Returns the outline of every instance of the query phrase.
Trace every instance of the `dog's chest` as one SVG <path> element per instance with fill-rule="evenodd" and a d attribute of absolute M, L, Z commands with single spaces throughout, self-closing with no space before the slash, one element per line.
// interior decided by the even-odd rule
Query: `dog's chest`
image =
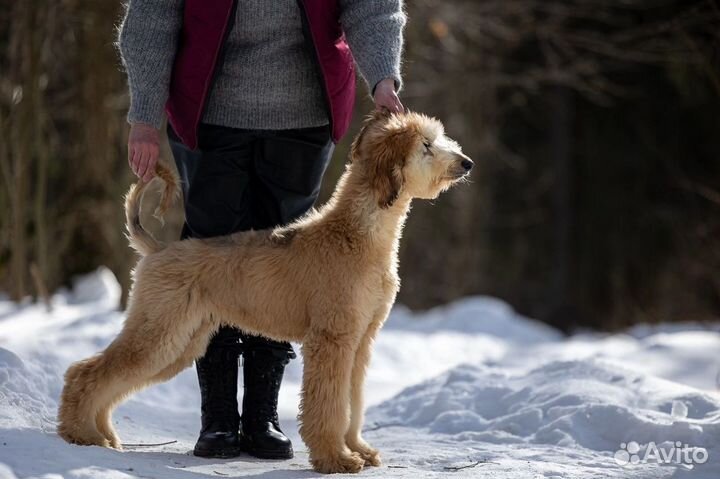
<path fill-rule="evenodd" d="M 356 295 L 361 296 L 360 301 L 372 303 L 382 303 L 393 300 L 399 288 L 399 278 L 396 270 L 390 262 L 376 262 L 374 263 L 368 263 L 360 270 L 355 278 L 354 287 Z"/>
<path fill-rule="evenodd" d="M 396 268 L 388 268 L 379 275 L 379 280 L 378 282 L 380 299 L 385 302 L 389 301 L 392 302 L 399 291 L 400 281 Z"/>

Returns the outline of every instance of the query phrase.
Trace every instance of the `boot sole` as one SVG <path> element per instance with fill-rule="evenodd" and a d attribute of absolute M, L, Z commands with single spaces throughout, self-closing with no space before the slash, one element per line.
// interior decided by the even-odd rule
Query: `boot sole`
<path fill-rule="evenodd" d="M 294 451 L 292 447 L 285 451 L 259 449 L 252 446 L 246 439 L 247 438 L 241 436 L 240 441 L 240 448 L 248 454 L 257 458 L 264 459 L 285 460 L 294 458 Z"/>
<path fill-rule="evenodd" d="M 294 452 L 293 450 L 281 452 L 277 451 L 273 451 L 256 449 L 243 449 L 246 453 L 257 458 L 264 459 L 285 460 L 294 458 Z"/>
<path fill-rule="evenodd" d="M 243 453 L 242 448 L 239 447 L 235 448 L 231 448 L 220 450 L 211 450 L 193 449 L 193 455 L 198 457 L 207 458 L 222 458 L 220 459 L 234 458 L 239 456 Z"/>

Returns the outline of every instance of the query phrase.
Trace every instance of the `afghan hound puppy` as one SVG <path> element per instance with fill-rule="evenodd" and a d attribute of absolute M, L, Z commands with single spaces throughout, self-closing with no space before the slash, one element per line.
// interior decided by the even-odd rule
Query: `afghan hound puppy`
<path fill-rule="evenodd" d="M 441 122 L 417 113 L 376 113 L 369 117 L 351 147 L 351 159 L 329 203 L 292 224 L 270 230 L 242 232 L 212 239 L 189 239 L 162 245 L 140 225 L 140 204 L 146 184 L 132 185 L 125 203 L 130 244 L 142 256 L 133 273 L 134 280 L 123 330 L 106 349 L 93 357 L 74 363 L 67 371 L 58 414 L 58 434 L 70 443 L 122 448 L 111 421 L 112 410 L 129 394 L 154 383 L 169 380 L 204 354 L 210 337 L 223 324 L 277 340 L 302 342 L 304 366 L 300 415 L 300 433 L 309 450 L 310 461 L 315 470 L 326 473 L 358 472 L 366 465 L 380 465 L 379 453 L 360 437 L 363 420 L 363 386 L 373 340 L 389 313 L 399 287 L 397 251 L 402 229 L 412 198 L 433 198 L 465 177 L 473 165 L 457 143 L 445 136 Z M 177 178 L 161 164 L 157 177 L 166 182 L 159 213 L 165 211 L 177 189 Z"/>

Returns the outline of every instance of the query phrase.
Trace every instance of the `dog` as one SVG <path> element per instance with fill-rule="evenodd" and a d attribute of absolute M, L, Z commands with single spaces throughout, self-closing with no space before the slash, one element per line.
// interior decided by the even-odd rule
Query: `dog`
<path fill-rule="evenodd" d="M 380 466 L 380 454 L 360 436 L 363 423 L 363 386 L 374 338 L 385 321 L 399 289 L 398 248 L 401 232 L 413 198 L 432 199 L 467 176 L 473 164 L 457 143 L 446 136 L 441 122 L 415 112 L 401 113 L 376 112 L 367 118 L 351 147 L 350 160 L 331 199 L 323 207 L 290 224 L 270 230 L 241 232 L 211 239 L 189 239 L 164 245 L 151 236 L 140 224 L 140 205 L 147 183 L 132 185 L 125 202 L 129 243 L 142 257 L 135 268 L 125 324 L 117 338 L 101 353 L 71 365 L 67 371 L 58 414 L 58 434 L 68 442 L 122 449 L 111 420 L 112 410 L 132 392 L 172 378 L 204 354 L 210 338 L 223 324 L 276 340 L 302 342 L 304 365 L 299 421 L 301 437 L 308 447 L 310 462 L 316 471 L 326 473 L 357 473 L 366 465 Z M 161 217 L 178 191 L 178 178 L 166 167 L 159 164 L 156 176 L 166 183 L 157 213 Z"/>

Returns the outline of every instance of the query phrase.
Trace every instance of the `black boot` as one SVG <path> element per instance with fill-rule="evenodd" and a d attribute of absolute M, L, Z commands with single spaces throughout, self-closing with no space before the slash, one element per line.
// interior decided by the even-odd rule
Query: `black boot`
<path fill-rule="evenodd" d="M 289 459 L 293 457 L 292 443 L 280 429 L 277 411 L 278 396 L 285 366 L 296 355 L 289 344 L 270 342 L 280 347 L 271 347 L 266 343 L 257 347 L 243 337 L 243 361 L 244 387 L 241 442 L 243 450 L 256 457 L 267 459 Z"/>
<path fill-rule="evenodd" d="M 231 328 L 221 328 L 211 341 L 204 357 L 197 360 L 196 365 L 201 394 L 201 418 L 202 426 L 199 438 L 194 449 L 194 456 L 226 458 L 238 456 L 241 451 L 239 439 L 239 419 L 237 397 L 238 361 L 240 351 L 239 332 Z"/>

